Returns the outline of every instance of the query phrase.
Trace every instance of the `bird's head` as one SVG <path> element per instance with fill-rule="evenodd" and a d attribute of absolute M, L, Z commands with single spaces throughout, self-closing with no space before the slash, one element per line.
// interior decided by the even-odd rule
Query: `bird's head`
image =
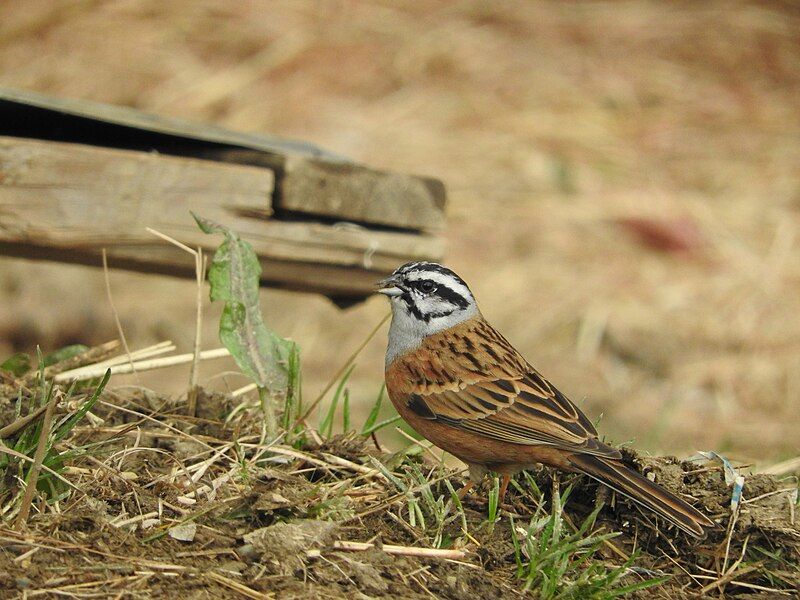
<path fill-rule="evenodd" d="M 430 262 L 412 262 L 399 267 L 388 277 L 378 283 L 378 292 L 387 296 L 390 300 L 393 313 L 392 326 L 390 332 L 390 346 L 393 337 L 402 336 L 407 345 L 416 340 L 416 346 L 426 336 L 449 328 L 477 315 L 479 311 L 474 297 L 464 280 L 451 270 L 439 264 Z"/>

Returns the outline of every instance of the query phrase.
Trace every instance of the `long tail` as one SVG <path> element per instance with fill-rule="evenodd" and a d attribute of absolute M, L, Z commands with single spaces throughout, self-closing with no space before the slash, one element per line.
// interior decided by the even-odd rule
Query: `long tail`
<path fill-rule="evenodd" d="M 713 521 L 680 498 L 627 467 L 620 461 L 587 454 L 575 454 L 569 459 L 576 470 L 593 478 L 634 501 L 652 510 L 687 533 L 699 538 L 704 535 L 704 527 L 710 527 L 715 525 Z"/>

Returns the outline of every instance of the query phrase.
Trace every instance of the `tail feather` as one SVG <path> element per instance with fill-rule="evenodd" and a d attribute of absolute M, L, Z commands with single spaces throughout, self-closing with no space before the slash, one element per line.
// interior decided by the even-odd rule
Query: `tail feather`
<path fill-rule="evenodd" d="M 714 526 L 714 522 L 702 513 L 672 493 L 652 482 L 647 478 L 625 466 L 621 461 L 585 454 L 576 454 L 569 459 L 576 470 L 593 478 L 634 501 L 652 510 L 687 533 L 699 538 L 704 535 L 704 527 Z"/>

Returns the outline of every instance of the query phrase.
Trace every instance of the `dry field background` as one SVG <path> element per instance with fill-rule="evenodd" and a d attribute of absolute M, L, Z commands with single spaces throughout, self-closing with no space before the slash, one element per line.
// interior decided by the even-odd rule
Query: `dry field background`
<path fill-rule="evenodd" d="M 794 2 L 438 2 L 430 0 L 363 2 L 297 0 L 220 2 L 178 0 L 76 1 L 23 0 L 3 2 L 0 23 L 0 85 L 119 104 L 240 129 L 305 139 L 379 168 L 432 175 L 444 180 L 449 190 L 448 264 L 470 282 L 486 316 L 543 372 L 593 416 L 604 415 L 599 428 L 615 441 L 633 440 L 641 449 L 682 454 L 712 448 L 761 465 L 800 454 L 800 39 L 800 7 Z M 116 336 L 100 270 L 0 258 L 0 353 L 105 341 Z M 341 312 L 323 299 L 266 290 L 262 297 L 268 323 L 303 346 L 306 393 L 313 395 L 388 309 L 380 298 Z M 115 303 L 132 346 L 172 339 L 188 352 L 193 334 L 194 295 L 192 282 L 112 272 Z M 371 404 L 382 378 L 383 333 L 366 348 L 354 377 L 354 400 Z M 143 385 L 180 394 L 189 375 L 177 371 L 143 375 Z M 243 384 L 236 376 L 218 377 L 228 364 L 204 364 L 204 376 L 216 389 Z M 213 316 L 207 320 L 205 347 L 217 346 Z"/>

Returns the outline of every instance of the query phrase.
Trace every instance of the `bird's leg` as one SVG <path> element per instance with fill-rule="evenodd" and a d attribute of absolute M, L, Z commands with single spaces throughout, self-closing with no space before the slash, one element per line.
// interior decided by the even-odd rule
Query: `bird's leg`
<path fill-rule="evenodd" d="M 613 506 L 611 502 L 612 498 L 612 490 L 605 485 L 600 484 L 597 489 L 597 493 L 595 501 L 595 509 L 599 511 L 602 506 Z M 599 513 L 597 519 L 597 523 L 609 522 L 611 524 L 612 520 L 609 516 Z"/>
<path fill-rule="evenodd" d="M 560 508 L 561 503 L 560 492 L 560 476 L 559 472 L 554 470 L 552 473 L 552 490 L 551 501 L 554 508 L 557 504 Z"/>
<path fill-rule="evenodd" d="M 476 484 L 476 482 L 480 482 L 486 474 L 488 472 L 486 468 L 477 464 L 469 464 L 468 462 L 469 475 L 467 483 L 456 493 L 461 501 L 465 496 Z"/>
<path fill-rule="evenodd" d="M 463 500 L 466 495 L 475 485 L 475 480 L 470 479 L 458 490 L 457 495 L 459 500 Z"/>
<path fill-rule="evenodd" d="M 509 483 L 510 479 L 510 475 L 504 474 L 502 476 L 501 484 L 499 489 L 498 504 L 503 506 L 505 496 Z"/>
<path fill-rule="evenodd" d="M 595 503 L 595 508 L 599 508 L 600 506 L 607 505 L 611 506 L 611 492 L 610 488 L 604 485 L 599 485 L 597 491 Z"/>

